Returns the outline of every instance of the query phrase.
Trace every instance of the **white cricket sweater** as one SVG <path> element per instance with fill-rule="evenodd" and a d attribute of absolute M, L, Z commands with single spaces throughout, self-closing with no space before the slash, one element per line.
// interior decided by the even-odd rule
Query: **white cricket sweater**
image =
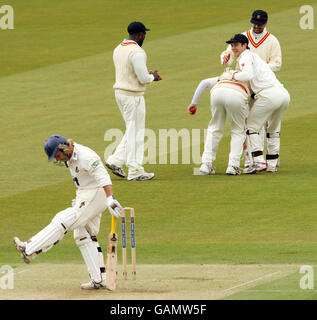
<path fill-rule="evenodd" d="M 135 95 L 133 96 L 144 95 L 146 88 L 146 83 L 153 82 L 154 76 L 148 73 L 146 65 L 146 54 L 144 50 L 134 41 L 130 40 L 125 40 L 118 45 L 115 49 L 113 53 L 113 59 L 115 67 L 115 75 L 116 79 L 115 83 L 113 87 L 116 91 L 129 95 Z"/>
<path fill-rule="evenodd" d="M 265 29 L 261 34 L 254 34 L 252 27 L 251 30 L 241 33 L 248 37 L 250 51 L 259 55 L 269 66 L 272 71 L 276 72 L 280 70 L 282 65 L 282 57 L 281 48 L 279 42 L 275 36 L 270 33 Z M 227 65 L 231 66 L 236 60 L 231 49 L 231 45 L 229 45 L 225 51 L 221 55 L 221 64 L 224 56 L 230 54 L 230 59 Z"/>

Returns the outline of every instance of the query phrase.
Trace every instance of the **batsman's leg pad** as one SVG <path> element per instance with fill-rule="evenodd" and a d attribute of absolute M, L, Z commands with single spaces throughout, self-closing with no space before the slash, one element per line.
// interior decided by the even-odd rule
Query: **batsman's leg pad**
<path fill-rule="evenodd" d="M 74 212 L 73 208 L 68 208 L 58 213 L 52 220 L 51 223 L 34 236 L 29 240 L 27 241 L 26 246 L 26 251 L 27 255 L 31 255 L 32 253 L 41 251 L 45 252 L 49 250 L 53 245 L 58 243 L 64 236 L 67 232 L 69 225 L 74 222 L 76 218 Z"/>
<path fill-rule="evenodd" d="M 96 247 L 97 252 L 98 250 L 99 260 L 99 265 L 100 271 L 102 275 L 103 280 L 104 279 L 106 278 L 105 275 L 106 270 L 105 267 L 104 258 L 103 254 L 102 249 L 99 244 L 96 236 L 91 236 L 91 238 Z"/>
<path fill-rule="evenodd" d="M 85 228 L 79 228 L 74 230 L 74 238 L 76 243 L 80 250 L 88 270 L 88 272 L 92 280 L 97 283 L 100 283 L 103 279 L 100 267 L 100 256 L 96 245 L 92 239 L 90 235 Z"/>

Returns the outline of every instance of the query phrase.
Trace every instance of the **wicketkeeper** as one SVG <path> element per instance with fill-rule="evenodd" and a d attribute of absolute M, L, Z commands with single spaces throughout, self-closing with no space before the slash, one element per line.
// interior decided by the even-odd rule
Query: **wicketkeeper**
<path fill-rule="evenodd" d="M 69 169 L 74 182 L 77 188 L 76 197 L 73 201 L 72 206 L 56 214 L 49 225 L 25 242 L 20 241 L 16 236 L 14 242 L 17 249 L 26 263 L 30 263 L 36 256 L 42 252 L 46 252 L 61 240 L 68 231 L 74 231 L 74 238 L 86 264 L 91 281 L 81 285 L 81 289 L 98 289 L 106 287 L 106 282 L 104 260 L 102 252 L 96 237 L 99 231 L 101 217 L 104 210 L 108 208 L 111 214 L 118 218 L 122 209 L 118 201 L 114 199 L 111 180 L 99 156 L 91 149 L 75 142 L 60 135 L 52 135 L 46 141 L 44 149 L 48 157 L 49 162 L 55 158 L 57 164 L 65 165 Z"/>

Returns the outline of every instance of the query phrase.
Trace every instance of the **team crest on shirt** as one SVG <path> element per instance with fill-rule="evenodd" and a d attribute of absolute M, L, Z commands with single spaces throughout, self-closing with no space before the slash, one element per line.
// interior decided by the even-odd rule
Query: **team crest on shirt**
<path fill-rule="evenodd" d="M 241 66 L 244 67 L 245 66 L 244 62 Z"/>
<path fill-rule="evenodd" d="M 98 167 L 100 163 L 100 162 L 101 161 L 97 160 L 90 166 L 94 169 L 96 169 L 96 167 Z"/>

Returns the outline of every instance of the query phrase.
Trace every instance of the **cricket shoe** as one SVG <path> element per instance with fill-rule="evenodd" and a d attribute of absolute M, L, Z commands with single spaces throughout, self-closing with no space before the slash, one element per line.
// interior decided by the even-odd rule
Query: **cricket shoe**
<path fill-rule="evenodd" d="M 102 280 L 102 281 L 98 283 L 92 280 L 91 281 L 87 283 L 81 284 L 81 289 L 86 290 L 91 290 L 106 289 L 106 280 Z"/>
<path fill-rule="evenodd" d="M 117 166 L 112 164 L 110 164 L 106 162 L 107 163 L 105 163 L 108 168 L 112 171 L 112 173 L 120 177 L 124 178 L 126 177 L 126 173 L 124 172 L 123 168 Z"/>
<path fill-rule="evenodd" d="M 278 171 L 277 168 L 277 166 L 268 165 L 266 171 L 266 172 L 270 172 L 273 173 Z"/>
<path fill-rule="evenodd" d="M 228 166 L 227 171 L 226 169 L 226 174 L 229 175 L 241 175 L 241 172 L 239 167 L 233 166 Z"/>
<path fill-rule="evenodd" d="M 144 172 L 135 176 L 132 176 L 128 177 L 128 181 L 141 181 L 150 180 L 155 176 L 154 173 L 150 173 Z"/>
<path fill-rule="evenodd" d="M 202 175 L 210 175 L 215 174 L 215 170 L 212 167 L 212 163 L 210 162 L 206 162 L 208 163 L 202 163 L 202 165 L 201 165 L 199 170 Z"/>
<path fill-rule="evenodd" d="M 36 255 L 37 254 L 28 255 L 26 254 L 25 247 L 25 243 L 21 241 L 20 240 L 18 237 L 14 237 L 13 239 L 14 245 L 15 243 L 16 248 L 20 253 L 25 263 L 29 264 Z"/>
<path fill-rule="evenodd" d="M 258 162 L 257 164 L 257 162 L 255 163 L 247 168 L 246 168 L 242 171 L 246 174 L 254 174 L 258 172 L 265 171 L 266 169 L 266 164 L 265 162 L 263 163 Z"/>
<path fill-rule="evenodd" d="M 244 166 L 245 170 L 246 169 L 251 166 L 251 165 L 250 161 L 245 161 Z"/>

